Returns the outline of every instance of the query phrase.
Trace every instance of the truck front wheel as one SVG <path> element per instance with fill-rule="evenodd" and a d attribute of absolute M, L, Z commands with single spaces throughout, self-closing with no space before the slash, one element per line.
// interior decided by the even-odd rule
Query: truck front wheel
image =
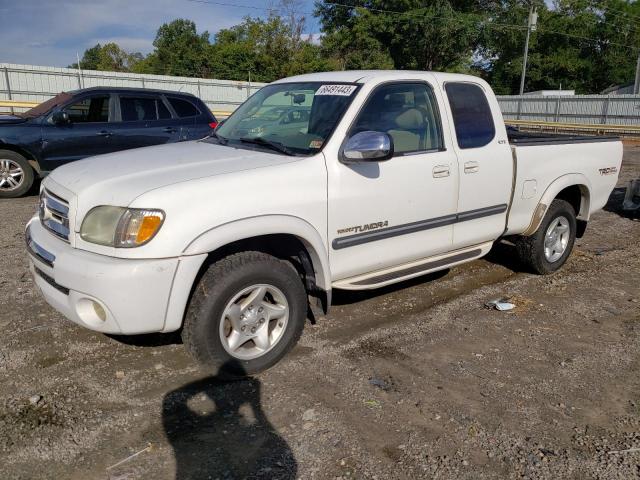
<path fill-rule="evenodd" d="M 516 246 L 521 262 L 534 272 L 540 274 L 548 274 L 556 271 L 564 264 L 570 255 L 576 238 L 576 213 L 572 205 L 563 200 L 557 199 L 552 202 L 543 219 L 539 228 L 533 235 L 516 239 Z"/>
<path fill-rule="evenodd" d="M 301 336 L 307 316 L 307 299 L 305 289 L 295 268 L 289 263 L 267 254 L 259 252 L 241 252 L 224 258 L 208 267 L 195 289 L 186 315 L 182 336 L 185 346 L 200 364 L 224 377 L 238 377 L 254 374 L 270 368 L 289 352 Z"/>

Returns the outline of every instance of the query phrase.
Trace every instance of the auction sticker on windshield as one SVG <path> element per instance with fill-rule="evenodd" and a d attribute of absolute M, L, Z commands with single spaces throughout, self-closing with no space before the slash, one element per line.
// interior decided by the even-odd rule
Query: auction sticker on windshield
<path fill-rule="evenodd" d="M 322 85 L 315 93 L 316 96 L 323 95 L 328 95 L 349 96 L 358 88 L 354 85 Z"/>

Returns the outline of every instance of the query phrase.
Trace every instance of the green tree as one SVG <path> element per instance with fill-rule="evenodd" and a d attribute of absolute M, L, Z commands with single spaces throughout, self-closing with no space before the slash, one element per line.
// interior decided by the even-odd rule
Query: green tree
<path fill-rule="evenodd" d="M 239 25 L 217 32 L 212 48 L 211 65 L 215 77 L 236 80 L 248 80 L 250 74 L 252 81 L 269 82 L 291 75 L 333 68 L 331 62 L 324 58 L 320 46 L 313 43 L 308 39 L 303 39 L 301 19 L 296 22 L 288 21 L 273 13 L 266 20 L 247 17 Z"/>
<path fill-rule="evenodd" d="M 623 84 L 633 80 L 637 51 L 626 46 L 640 45 L 640 29 L 637 25 L 637 18 L 640 14 L 640 5 L 622 0 L 608 0 L 604 3 L 596 3 L 592 0 L 557 0 L 551 9 L 542 1 L 537 2 L 538 20 L 537 30 L 531 34 L 525 91 L 548 89 L 574 89 L 579 93 L 598 93 L 608 86 L 616 84 Z M 510 0 L 496 5 L 493 11 L 495 25 L 483 39 L 480 50 L 482 59 L 488 59 L 478 65 L 497 92 L 501 94 L 513 94 L 518 92 L 522 66 L 523 50 L 529 6 L 526 2 Z"/>
<path fill-rule="evenodd" d="M 86 49 L 80 61 L 81 68 L 89 70 L 98 70 L 100 62 L 100 56 L 102 47 L 100 44 L 96 44 L 96 45 L 90 48 Z M 74 63 L 70 65 L 69 64 L 69 68 L 78 68 L 78 63 Z"/>
<path fill-rule="evenodd" d="M 197 34 L 196 25 L 192 20 L 178 19 L 167 24 L 163 24 L 158 30 L 153 44 L 155 48 L 153 56 L 145 66 L 151 68 L 155 73 L 167 75 L 198 77 L 207 77 L 211 70 L 208 55 L 210 51 L 209 35 L 207 31 Z"/>
<path fill-rule="evenodd" d="M 114 71 L 124 72 L 133 70 L 135 65 L 143 60 L 143 56 L 140 52 L 130 53 L 124 50 L 115 43 L 111 42 L 103 45 L 99 44 L 86 50 L 80 62 L 80 68 L 87 70 Z M 77 63 L 73 63 L 69 68 L 78 68 Z"/>
<path fill-rule="evenodd" d="M 461 1 L 435 0 L 427 4 L 421 0 L 369 0 L 363 1 L 346 0 L 340 3 L 317 1 L 316 13 L 320 20 L 324 34 L 323 42 L 326 55 L 342 63 L 343 68 L 353 69 L 362 68 L 388 68 L 430 70 L 434 69 L 463 71 L 469 68 L 472 56 L 480 39 L 480 25 L 485 16 L 482 12 L 480 1 Z"/>

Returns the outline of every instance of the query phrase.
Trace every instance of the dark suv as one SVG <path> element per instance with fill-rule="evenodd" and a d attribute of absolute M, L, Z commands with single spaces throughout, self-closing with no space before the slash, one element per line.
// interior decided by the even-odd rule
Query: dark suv
<path fill-rule="evenodd" d="M 42 177 L 60 165 L 87 157 L 127 149 L 202 138 L 210 134 L 217 124 L 215 117 L 201 100 L 190 94 L 168 91 L 144 89 L 97 87 L 61 93 L 24 113 L 13 115 L 0 115 L 0 198 L 17 197 L 29 191 L 36 175 Z"/>

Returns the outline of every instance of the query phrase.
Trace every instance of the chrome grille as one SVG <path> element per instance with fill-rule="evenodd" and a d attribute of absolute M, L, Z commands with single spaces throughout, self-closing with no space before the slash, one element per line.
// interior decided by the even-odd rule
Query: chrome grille
<path fill-rule="evenodd" d="M 39 215 L 42 225 L 55 235 L 65 241 L 69 241 L 69 218 L 68 220 L 69 208 L 67 202 L 61 198 L 44 189 L 43 189 L 40 195 L 39 211 Z"/>

